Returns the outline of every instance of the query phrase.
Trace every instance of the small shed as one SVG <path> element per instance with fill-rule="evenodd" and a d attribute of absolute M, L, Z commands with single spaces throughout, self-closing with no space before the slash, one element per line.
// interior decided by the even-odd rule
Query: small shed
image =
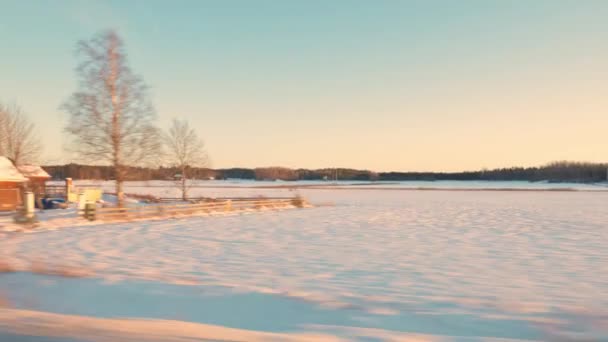
<path fill-rule="evenodd" d="M 35 194 L 36 198 L 42 198 L 46 192 L 46 183 L 51 177 L 46 171 L 39 166 L 35 165 L 19 165 L 17 168 L 22 175 L 28 179 L 27 188 Z"/>
<path fill-rule="evenodd" d="M 0 155 L 0 211 L 12 211 L 22 204 L 22 193 L 24 186 L 28 179 L 22 175 L 9 158 Z"/>

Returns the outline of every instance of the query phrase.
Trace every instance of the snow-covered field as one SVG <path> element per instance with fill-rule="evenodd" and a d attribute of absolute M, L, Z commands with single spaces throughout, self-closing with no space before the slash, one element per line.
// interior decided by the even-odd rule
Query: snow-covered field
<path fill-rule="evenodd" d="M 193 181 L 193 187 L 216 188 L 332 188 L 349 189 L 360 188 L 383 189 L 435 189 L 458 190 L 567 190 L 592 191 L 608 191 L 608 182 L 596 183 L 554 183 L 543 181 L 536 182 L 520 181 L 397 181 L 393 182 L 389 181 L 259 181 L 235 179 L 233 180 L 203 180 Z M 128 183 L 131 190 L 137 190 L 145 193 L 153 193 L 159 196 L 163 196 L 174 191 L 175 183 L 168 181 L 133 181 Z M 114 182 L 110 181 L 90 181 L 77 181 L 76 184 L 92 186 L 100 186 L 113 191 Z M 61 186 L 64 182 L 53 182 Z"/>
<path fill-rule="evenodd" d="M 28 333 L 88 340 L 93 330 L 100 341 L 105 334 L 116 340 L 138 340 L 152 338 L 135 332 L 161 326 L 167 328 L 155 335 L 160 340 L 232 339 L 236 340 L 328 340 L 341 338 L 359 340 L 536 340 L 608 340 L 608 192 L 588 191 L 567 192 L 539 191 L 402 191 L 343 185 L 339 189 L 315 187 L 294 189 L 245 186 L 241 183 L 227 187 L 218 185 L 192 188 L 192 196 L 292 196 L 297 192 L 318 206 L 307 209 L 211 217 L 67 227 L 6 235 L 0 242 L 0 259 L 24 270 L 30 263 L 82 268 L 95 276 L 90 279 L 67 279 L 22 273 L 0 274 L 0 298 L 3 294 L 14 309 L 0 311 L 0 329 L 11 336 Z M 172 197 L 178 194 L 164 182 L 130 183 L 126 192 Z M 51 330 L 26 324 L 34 317 Z M 178 321 L 136 321 L 124 319 L 135 317 Z M 177 339 L 174 331 L 187 331 Z M 184 321 L 196 323 L 183 327 Z M 212 330 L 218 335 L 204 335 Z"/>

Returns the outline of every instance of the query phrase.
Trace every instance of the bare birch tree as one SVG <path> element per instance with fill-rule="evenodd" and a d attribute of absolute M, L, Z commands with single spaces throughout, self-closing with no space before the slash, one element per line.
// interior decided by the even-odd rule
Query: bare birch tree
<path fill-rule="evenodd" d="M 147 164 L 159 157 L 160 137 L 158 129 L 154 126 L 155 114 L 154 108 L 148 98 L 148 88 L 140 77 L 134 74 L 128 65 L 125 47 L 120 37 L 113 31 L 106 31 L 87 41 L 80 41 L 77 46 L 78 55 L 82 58 L 76 70 L 80 86 L 62 106 L 70 116 L 66 130 L 73 138 L 70 149 L 85 161 L 112 165 L 115 173 L 116 191 L 119 207 L 124 205 L 123 183 L 128 167 Z"/>
<path fill-rule="evenodd" d="M 174 119 L 171 126 L 165 135 L 166 157 L 168 162 L 179 170 L 181 174 L 177 182 L 178 186 L 181 191 L 183 201 L 188 200 L 188 194 L 191 184 L 189 174 L 189 170 L 194 167 L 208 167 L 209 161 L 203 141 L 199 138 L 196 132 L 189 124 L 186 120 L 180 120 Z"/>
<path fill-rule="evenodd" d="M 39 139 L 35 134 L 35 125 L 31 123 L 18 105 L 4 105 L 0 102 L 0 154 L 13 160 L 16 165 L 19 165 L 36 162 L 39 157 L 42 147 Z"/>

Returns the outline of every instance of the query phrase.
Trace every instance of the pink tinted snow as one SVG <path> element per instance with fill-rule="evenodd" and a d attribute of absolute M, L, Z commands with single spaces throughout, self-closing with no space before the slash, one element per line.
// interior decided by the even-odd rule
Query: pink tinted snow
<path fill-rule="evenodd" d="M 310 209 L 249 215 L 189 218 L 80 227 L 48 232 L 15 235 L 0 242 L 0 258 L 19 264 L 42 258 L 89 265 L 94 273 L 108 279 L 139 278 L 189 284 L 230 286 L 236 290 L 272 293 L 308 300 L 331 308 L 350 308 L 382 315 L 395 314 L 393 307 L 429 314 L 473 314 L 506 319 L 520 319 L 551 326 L 560 326 L 561 322 L 545 316 L 550 313 L 603 312 L 608 305 L 608 273 L 601 271 L 608 261 L 608 229 L 608 193 L 492 192 L 346 190 L 300 189 L 300 193 L 314 203 L 335 203 Z M 192 196 L 280 196 L 294 194 L 289 189 L 220 189 L 194 188 Z M 178 190 L 168 187 L 146 188 L 138 184 L 127 188 L 128 192 L 173 194 Z"/>
<path fill-rule="evenodd" d="M 43 178 L 50 179 L 51 177 L 46 171 L 39 166 L 35 165 L 19 165 L 18 168 L 19 172 L 24 176 L 28 178 Z"/>
<path fill-rule="evenodd" d="M 23 182 L 27 180 L 19 171 L 7 157 L 0 156 L 0 181 L 13 182 Z"/>

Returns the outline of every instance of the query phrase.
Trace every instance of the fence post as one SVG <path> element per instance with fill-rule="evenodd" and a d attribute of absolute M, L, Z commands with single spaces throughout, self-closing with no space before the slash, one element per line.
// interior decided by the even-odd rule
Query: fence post
<path fill-rule="evenodd" d="M 291 199 L 291 205 L 292 205 L 298 208 L 304 208 L 306 204 L 306 202 L 304 198 L 298 195 Z"/>
<path fill-rule="evenodd" d="M 67 203 L 69 200 L 69 195 L 73 190 L 73 182 L 72 178 L 66 178 L 65 181 L 65 199 Z"/>
<path fill-rule="evenodd" d="M 85 216 L 86 219 L 86 214 L 85 210 L 86 204 L 86 195 L 83 193 L 79 193 L 78 196 L 78 215 L 81 216 Z"/>
<path fill-rule="evenodd" d="M 85 218 L 91 221 L 94 221 L 96 218 L 96 204 L 92 202 L 87 202 L 85 206 Z"/>
<path fill-rule="evenodd" d="M 25 193 L 25 207 L 24 205 L 25 217 L 28 222 L 34 221 L 33 220 L 35 215 L 34 212 L 35 205 L 33 192 L 29 191 Z"/>

